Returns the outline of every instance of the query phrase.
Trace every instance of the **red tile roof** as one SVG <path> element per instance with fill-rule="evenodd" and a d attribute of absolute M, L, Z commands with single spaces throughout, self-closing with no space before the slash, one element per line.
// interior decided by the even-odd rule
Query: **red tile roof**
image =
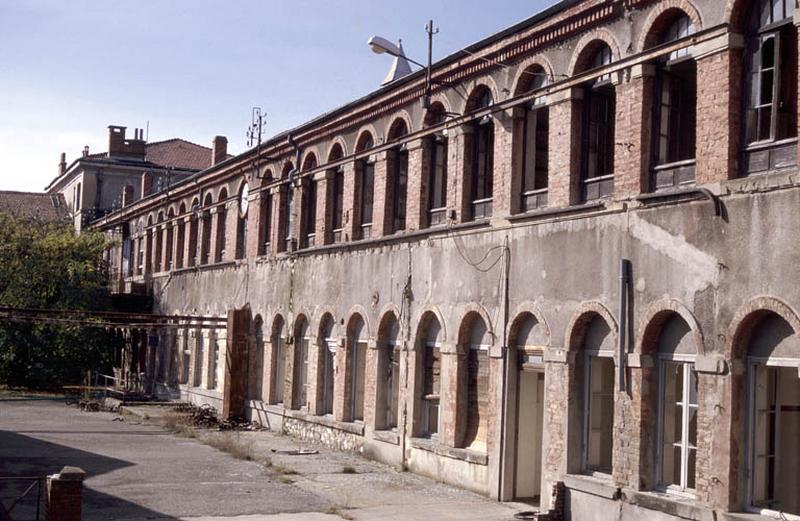
<path fill-rule="evenodd" d="M 5 191 L 0 191 L 0 212 L 6 213 L 25 220 L 36 220 L 48 222 L 66 221 L 69 217 L 69 212 L 64 199 L 62 195 L 52 195 L 44 193 Z"/>
<path fill-rule="evenodd" d="M 174 138 L 168 140 L 146 144 L 146 160 L 155 164 L 163 166 L 184 169 L 202 170 L 212 166 L 212 152 L 211 148 L 203 146 L 178 138 Z"/>

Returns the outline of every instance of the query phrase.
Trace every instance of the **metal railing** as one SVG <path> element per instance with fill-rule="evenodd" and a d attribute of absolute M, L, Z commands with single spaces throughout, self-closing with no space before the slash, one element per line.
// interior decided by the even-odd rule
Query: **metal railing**
<path fill-rule="evenodd" d="M 15 477 L 0 477 L 0 521 L 26 521 L 33 520 L 38 521 L 42 518 L 45 484 L 46 476 L 24 477 Z"/>

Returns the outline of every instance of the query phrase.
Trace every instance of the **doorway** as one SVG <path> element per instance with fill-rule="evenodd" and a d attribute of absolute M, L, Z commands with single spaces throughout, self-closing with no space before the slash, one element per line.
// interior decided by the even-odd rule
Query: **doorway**
<path fill-rule="evenodd" d="M 539 504 L 541 485 L 543 419 L 544 395 L 544 372 L 540 370 L 532 370 L 524 367 L 519 373 L 519 382 L 517 398 L 516 452 L 514 486 L 514 496 L 515 500 Z"/>

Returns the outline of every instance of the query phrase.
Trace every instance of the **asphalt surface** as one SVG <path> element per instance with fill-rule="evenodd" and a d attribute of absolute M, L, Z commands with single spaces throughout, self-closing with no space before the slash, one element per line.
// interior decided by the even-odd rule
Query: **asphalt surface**
<path fill-rule="evenodd" d="M 365 520 L 509 520 L 520 507 L 493 502 L 477 495 L 363 459 L 355 455 L 320 450 L 320 455 L 276 461 L 271 469 L 257 462 L 240 460 L 196 440 L 174 435 L 157 426 L 129 417 L 121 421 L 117 414 L 83 412 L 56 401 L 4 401 L 0 400 L 0 476 L 30 476 L 56 474 L 65 466 L 76 466 L 86 471 L 83 505 L 84 520 L 154 520 L 321 521 L 346 519 Z M 246 432 L 236 438 L 261 453 L 270 454 L 272 450 L 299 447 L 293 439 L 265 432 Z M 21 483 L 0 480 L 0 498 L 6 506 L 26 486 Z M 31 495 L 15 509 L 13 519 L 34 519 L 35 495 Z M 356 474 L 342 473 L 343 465 L 355 468 Z M 286 476 L 286 467 L 293 464 L 292 472 Z"/>

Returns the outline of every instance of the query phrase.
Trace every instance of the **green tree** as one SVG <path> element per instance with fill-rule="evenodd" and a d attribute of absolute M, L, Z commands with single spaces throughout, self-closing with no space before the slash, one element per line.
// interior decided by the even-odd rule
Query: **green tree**
<path fill-rule="evenodd" d="M 107 266 L 103 259 L 104 253 L 110 245 L 104 235 L 96 232 L 75 233 L 70 224 L 24 221 L 0 212 L 0 307 L 78 310 L 108 310 L 110 305 Z M 0 383 L 33 388 L 56 388 L 64 384 L 77 383 L 86 370 L 106 370 L 112 365 L 117 339 L 103 328 L 79 325 L 1 321 L 0 326 Z"/>

